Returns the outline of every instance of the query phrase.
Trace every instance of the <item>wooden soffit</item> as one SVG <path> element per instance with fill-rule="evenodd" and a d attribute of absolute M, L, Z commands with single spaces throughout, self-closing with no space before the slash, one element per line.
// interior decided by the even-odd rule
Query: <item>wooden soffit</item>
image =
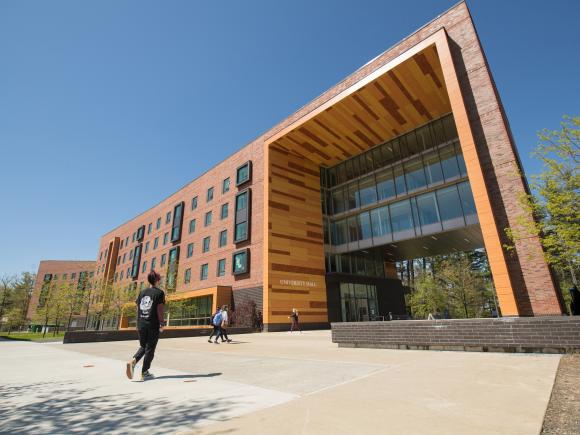
<path fill-rule="evenodd" d="M 267 140 L 267 144 L 308 159 L 320 165 L 330 166 L 450 112 L 451 108 L 440 62 L 435 44 L 431 42 L 428 46 L 418 46 L 366 77 Z"/>

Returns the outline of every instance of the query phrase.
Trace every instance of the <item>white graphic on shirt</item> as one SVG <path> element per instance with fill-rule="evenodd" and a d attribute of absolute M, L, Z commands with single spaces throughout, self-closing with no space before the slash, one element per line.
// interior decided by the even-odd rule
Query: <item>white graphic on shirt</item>
<path fill-rule="evenodd" d="M 140 308 L 142 315 L 143 318 L 148 318 L 149 316 L 149 310 L 151 309 L 153 302 L 152 298 L 149 296 L 144 296 L 141 300 L 140 304 Z"/>

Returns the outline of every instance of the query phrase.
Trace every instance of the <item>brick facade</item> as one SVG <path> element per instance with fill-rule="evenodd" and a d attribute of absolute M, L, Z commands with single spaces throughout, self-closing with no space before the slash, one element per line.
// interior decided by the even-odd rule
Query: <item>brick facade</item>
<path fill-rule="evenodd" d="M 151 259 L 156 259 L 156 269 L 163 277 L 167 272 L 167 263 L 161 267 L 161 255 L 169 255 L 169 250 L 176 246 L 180 247 L 178 276 L 176 292 L 182 292 L 217 286 L 230 286 L 235 289 L 261 286 L 262 281 L 263 193 L 263 149 L 261 141 L 257 139 L 150 209 L 102 236 L 97 259 L 97 270 L 96 279 L 102 282 L 106 280 L 104 272 L 107 262 L 109 243 L 117 237 L 119 249 L 111 263 L 113 270 L 107 274 L 113 281 L 113 285 L 124 287 L 134 282 L 126 273 L 131 266 L 130 253 L 139 243 L 133 241 L 133 235 L 141 225 L 145 226 L 140 268 L 147 261 L 147 272 L 138 274 L 137 284 L 147 285 L 147 273 L 151 270 Z M 235 194 L 247 188 L 251 189 L 252 212 L 249 241 L 236 244 L 233 243 L 235 204 Z M 183 200 L 184 208 L 181 242 L 163 244 L 165 233 L 171 234 L 174 206 Z M 249 248 L 251 256 L 251 265 L 249 273 L 239 276 L 231 275 L 232 255 L 236 250 Z M 252 161 L 252 177 L 249 183 L 236 188 L 236 169 L 248 161 Z M 226 275 L 217 277 L 217 263 L 219 259 L 226 259 Z M 219 233 L 227 229 L 227 244 L 223 247 L 218 247 Z M 206 263 L 210 266 L 207 280 L 200 280 L 201 265 Z M 203 239 L 211 236 L 210 251 L 202 254 Z M 222 220 L 220 216 L 221 206 L 228 202 L 228 217 Z M 222 194 L 222 181 L 230 177 L 230 187 L 228 192 Z M 205 214 L 212 211 L 212 222 L 208 227 L 204 226 Z M 206 195 L 209 187 L 214 187 L 213 201 L 207 202 Z M 191 280 L 188 284 L 184 282 L 184 271 L 191 268 Z M 193 255 L 187 259 L 187 248 L 190 243 L 194 244 Z M 192 219 L 196 220 L 194 233 L 189 234 L 189 224 Z M 197 208 L 192 210 L 192 199 L 197 196 Z M 166 214 L 172 213 L 170 222 L 166 224 Z M 160 217 L 162 225 L 157 230 L 156 223 Z M 148 228 L 151 223 L 152 231 L 148 234 Z M 148 242 L 149 246 L 146 253 L 144 248 Z M 159 245 L 154 248 L 156 237 Z M 123 271 L 123 279 L 119 278 Z"/>
<path fill-rule="evenodd" d="M 59 284 L 66 282 L 72 285 L 77 285 L 80 273 L 85 272 L 92 273 L 95 269 L 95 261 L 51 260 L 44 260 L 40 262 L 36 277 L 34 289 L 29 304 L 27 315 L 27 319 L 33 320 L 37 310 L 41 290 L 44 283 L 44 276 L 50 273 L 53 277 L 57 274 L 58 278 L 52 282 Z M 62 277 L 66 274 L 67 278 L 65 281 Z M 75 280 L 72 279 L 72 274 L 75 274 Z"/>

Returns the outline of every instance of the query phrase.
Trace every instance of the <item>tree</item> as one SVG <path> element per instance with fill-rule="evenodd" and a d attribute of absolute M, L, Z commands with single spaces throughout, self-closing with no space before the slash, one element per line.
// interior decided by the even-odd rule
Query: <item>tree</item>
<path fill-rule="evenodd" d="M 8 306 L 13 292 L 16 279 L 13 275 L 4 275 L 0 277 L 0 328 L 2 324 L 6 310 Z"/>
<path fill-rule="evenodd" d="M 552 131 L 545 129 L 538 133 L 539 142 L 532 155 L 543 163 L 542 171 L 538 174 L 532 175 L 530 185 L 532 192 L 521 199 L 523 208 L 536 218 L 518 221 L 520 228 L 510 228 L 506 231 L 512 243 L 516 243 L 519 239 L 533 235 L 538 236 L 543 247 L 546 261 L 557 270 L 566 283 L 578 284 L 578 273 L 580 265 L 580 172 L 579 168 L 580 158 L 580 117 L 565 117 L 561 124 L 561 129 Z M 507 247 L 513 250 L 513 245 Z"/>
<path fill-rule="evenodd" d="M 443 287 L 439 281 L 432 275 L 428 273 L 423 273 L 416 280 L 416 285 L 415 289 L 410 296 L 409 301 L 413 317 L 416 318 L 427 318 L 429 314 L 433 314 L 443 312 L 446 307 L 447 301 L 447 296 Z"/>
<path fill-rule="evenodd" d="M 454 318 L 484 317 L 491 316 L 497 308 L 488 260 L 484 250 L 478 250 L 469 252 L 456 252 L 451 254 L 435 256 L 417 263 L 420 267 L 414 271 L 415 284 L 408 299 L 413 316 L 419 318 L 425 318 L 430 314 L 440 314 L 444 313 Z"/>
<path fill-rule="evenodd" d="M 488 292 L 483 279 L 479 272 L 475 269 L 473 261 L 469 257 L 467 253 L 456 253 L 448 256 L 442 261 L 437 275 L 438 279 L 448 289 L 448 294 L 449 310 L 452 317 L 458 318 L 481 317 L 489 299 Z"/>
<path fill-rule="evenodd" d="M 8 329 L 11 330 L 19 328 L 25 325 L 27 320 L 26 317 L 31 296 L 34 288 L 35 274 L 27 272 L 23 272 L 19 277 L 14 279 L 11 293 L 7 307 L 7 315 Z"/>
<path fill-rule="evenodd" d="M 56 283 L 51 280 L 43 281 L 39 297 L 38 306 L 35 317 L 35 320 L 43 324 L 43 338 L 46 334 L 46 330 L 49 323 L 52 318 L 53 312 L 53 302 L 55 298 L 57 286 Z"/>

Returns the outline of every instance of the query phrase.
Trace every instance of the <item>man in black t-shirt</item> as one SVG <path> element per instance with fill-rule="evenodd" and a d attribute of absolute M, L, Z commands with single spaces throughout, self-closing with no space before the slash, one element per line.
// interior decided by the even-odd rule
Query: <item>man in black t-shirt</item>
<path fill-rule="evenodd" d="M 137 352 L 132 359 L 126 366 L 126 374 L 129 379 L 133 378 L 134 369 L 139 360 L 144 357 L 141 380 L 146 380 L 154 377 L 149 371 L 154 355 L 160 332 L 163 332 L 164 320 L 164 315 L 165 295 L 163 291 L 156 287 L 160 280 L 160 275 L 153 270 L 148 275 L 147 279 L 151 287 L 141 290 L 136 300 L 137 310 L 137 328 L 139 336 L 140 346 Z"/>

